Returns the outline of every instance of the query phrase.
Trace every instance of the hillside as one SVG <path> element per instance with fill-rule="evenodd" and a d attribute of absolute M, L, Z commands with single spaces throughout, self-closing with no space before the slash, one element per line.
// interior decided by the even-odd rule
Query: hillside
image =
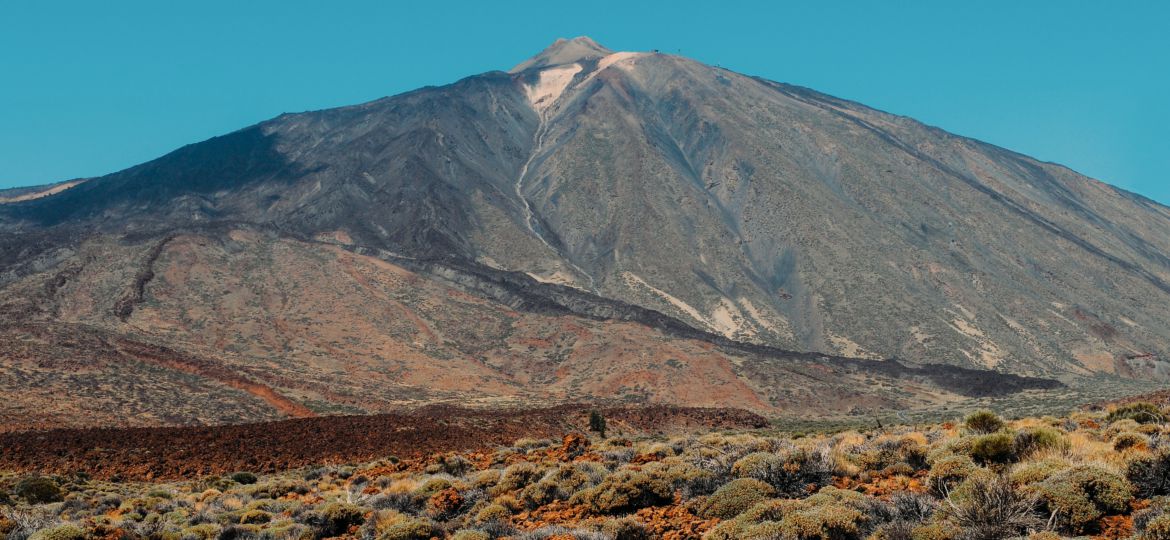
<path fill-rule="evenodd" d="M 1104 375 L 1147 381 L 1166 380 L 1165 345 L 1170 337 L 1170 209 L 1064 168 L 807 89 L 755 78 L 668 54 L 613 52 L 587 38 L 560 41 L 516 67 L 350 107 L 286 115 L 181 149 L 145 164 L 39 196 L 0 203 L 0 311 L 3 315 L 0 386 L 19 397 L 1 410 L 9 427 L 64 426 L 80 422 L 160 424 L 254 420 L 344 412 L 380 412 L 406 405 L 453 401 L 492 405 L 574 400 L 738 406 L 769 414 L 807 414 L 911 408 L 1057 385 L 1049 380 Z"/>

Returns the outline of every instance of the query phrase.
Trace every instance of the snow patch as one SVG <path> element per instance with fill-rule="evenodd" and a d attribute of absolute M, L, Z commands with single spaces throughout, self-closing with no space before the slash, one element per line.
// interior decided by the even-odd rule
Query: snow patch
<path fill-rule="evenodd" d="M 536 111 L 542 112 L 551 106 L 564 92 L 576 74 L 583 69 L 578 63 L 565 66 L 552 68 L 540 71 L 538 81 L 535 85 L 525 85 L 526 96 Z"/>

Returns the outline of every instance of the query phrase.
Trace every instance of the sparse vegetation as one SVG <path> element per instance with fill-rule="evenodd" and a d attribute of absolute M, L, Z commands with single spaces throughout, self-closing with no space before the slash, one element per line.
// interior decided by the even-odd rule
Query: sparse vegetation
<path fill-rule="evenodd" d="M 749 478 L 741 478 L 732 481 L 723 486 L 705 500 L 699 507 L 699 514 L 705 517 L 724 519 L 733 519 L 755 505 L 770 498 L 775 494 L 775 490 L 769 485 L 761 481 Z"/>
<path fill-rule="evenodd" d="M 997 432 L 1005 427 L 1005 423 L 994 412 L 987 410 L 981 410 L 973 413 L 965 418 L 964 424 L 967 429 L 978 434 L 988 434 Z"/>
<path fill-rule="evenodd" d="M 249 485 L 257 483 L 257 478 L 255 474 L 241 471 L 235 473 L 230 476 L 231 480 L 242 485 Z"/>
<path fill-rule="evenodd" d="M 1063 532 L 1078 534 L 1091 531 L 1099 518 L 1111 514 L 1125 513 L 1132 498 L 1132 488 L 1124 478 L 1119 475 L 1101 467 L 1093 465 L 1078 465 L 1058 473 L 1036 486 L 1036 492 Z"/>
<path fill-rule="evenodd" d="M 589 427 L 590 431 L 595 432 L 603 439 L 606 438 L 607 423 L 605 418 L 599 411 L 594 410 L 589 413 Z"/>
<path fill-rule="evenodd" d="M 1166 421 L 1166 415 L 1159 407 L 1151 403 L 1145 402 L 1139 402 L 1121 406 L 1109 413 L 1105 420 L 1107 424 L 1122 420 L 1132 420 L 1139 424 L 1162 423 Z"/>
<path fill-rule="evenodd" d="M 534 437 L 489 451 L 466 453 L 444 452 L 422 458 L 384 459 L 361 464 L 315 466 L 272 474 L 235 473 L 176 482 L 117 482 L 83 477 L 0 474 L 0 493 L 10 494 L 0 506 L 0 533 L 14 539 L 149 538 L 188 540 L 229 538 L 409 540 L 439 538 L 466 540 L 571 538 L 637 540 L 656 538 L 702 539 L 969 540 L 1008 538 L 1053 539 L 1084 535 L 1143 540 L 1170 538 L 1170 425 L 1147 417 L 1149 406 L 1074 413 L 1071 417 L 1006 420 L 983 411 L 949 423 L 791 436 L 773 431 L 712 432 L 688 437 L 592 438 L 573 433 L 560 442 Z"/>
<path fill-rule="evenodd" d="M 971 444 L 970 457 L 978 463 L 984 465 L 996 464 L 1003 465 L 1015 460 L 1014 439 L 1009 433 L 992 433 L 977 437 Z"/>
<path fill-rule="evenodd" d="M 1144 498 L 1152 498 L 1162 496 L 1170 496 L 1170 448 L 1164 448 L 1156 454 L 1139 456 L 1129 462 L 1127 469 L 1127 477 L 1134 487 L 1137 495 Z"/>
<path fill-rule="evenodd" d="M 31 504 L 39 504 L 57 502 L 62 500 L 62 493 L 57 483 L 50 478 L 38 476 L 31 476 L 20 480 L 16 483 L 13 491 L 16 496 Z"/>
<path fill-rule="evenodd" d="M 980 474 L 974 476 L 946 500 L 946 513 L 964 533 L 963 537 L 972 540 L 994 540 L 1017 537 L 1041 526 L 1042 522 L 1036 511 L 1037 501 L 1035 495 L 1024 495 L 1002 475 Z"/>

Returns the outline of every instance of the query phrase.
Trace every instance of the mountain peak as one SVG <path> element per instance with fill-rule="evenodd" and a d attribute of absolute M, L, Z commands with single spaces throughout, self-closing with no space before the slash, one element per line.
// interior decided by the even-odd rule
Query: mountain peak
<path fill-rule="evenodd" d="M 614 52 L 602 46 L 592 39 L 586 36 L 580 36 L 570 39 L 559 38 L 538 54 L 517 65 L 510 70 L 511 73 L 518 73 L 529 69 L 547 67 L 574 63 L 584 60 L 601 58 L 609 55 Z"/>

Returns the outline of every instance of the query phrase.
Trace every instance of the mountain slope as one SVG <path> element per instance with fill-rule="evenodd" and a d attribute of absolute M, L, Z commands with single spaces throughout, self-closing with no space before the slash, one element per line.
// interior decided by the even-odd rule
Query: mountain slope
<path fill-rule="evenodd" d="M 0 429 L 132 424 L 223 423 L 326 414 L 388 412 L 404 406 L 449 402 L 493 407 L 569 401 L 618 401 L 742 407 L 773 414 L 822 414 L 886 408 L 900 409 L 1055 386 L 1049 381 L 938 367 L 921 368 L 780 352 L 711 342 L 659 319 L 639 317 L 637 309 L 613 305 L 610 319 L 581 317 L 525 291 L 511 292 L 500 279 L 431 263 L 423 273 L 409 269 L 410 260 L 391 263 L 336 241 L 297 240 L 248 227 L 171 234 L 139 243 L 111 237 L 91 238 L 60 269 L 23 278 L 5 288 L 0 310 L 4 362 L 0 364 L 0 387 L 9 397 L 0 412 Z"/>
<path fill-rule="evenodd" d="M 261 380 L 257 365 L 334 386 L 345 373 L 398 390 L 382 392 L 359 385 L 338 399 L 264 383 L 295 403 L 319 402 L 321 411 L 345 402 L 356 411 L 382 410 L 394 403 L 483 395 L 487 399 L 617 396 L 628 390 L 629 361 L 609 347 L 619 342 L 657 356 L 638 322 L 663 333 L 650 341 L 717 344 L 740 358 L 713 380 L 757 386 L 771 377 L 745 374 L 770 358 L 799 358 L 779 350 L 952 365 L 1050 377 L 1109 373 L 1141 378 L 1168 376 L 1163 358 L 1170 333 L 1170 209 L 1065 169 L 814 91 L 737 74 L 667 54 L 611 52 L 586 37 L 560 41 L 508 72 L 493 72 L 352 107 L 286 115 L 48 195 L 0 204 L 0 297 L 13 337 L 49 326 L 45 347 L 74 324 L 92 329 L 105 339 L 130 338 L 180 354 L 227 358 L 216 373 L 244 372 L 246 381 Z M 493 359 L 510 340 L 474 345 L 480 336 L 459 330 L 510 310 L 522 317 L 552 314 L 586 327 L 607 320 L 632 321 L 599 349 L 575 342 L 557 355 L 592 350 L 592 360 L 563 370 L 563 390 L 532 392 L 541 353 L 529 351 L 510 361 Z M 487 302 L 491 316 L 441 302 L 432 327 L 442 346 L 408 336 L 416 306 L 455 294 L 442 287 L 403 300 L 361 282 L 398 272 L 385 264 Z M 759 387 L 686 402 L 760 399 L 755 408 L 790 406 L 777 391 Z M 159 280 L 180 251 L 199 252 L 207 274 Z M 638 395 L 669 400 L 685 382 L 648 367 L 642 373 L 661 386 Z M 304 320 L 298 332 L 342 333 L 318 338 L 329 346 L 306 349 L 287 339 L 289 317 Z M 242 382 L 219 378 L 244 401 L 273 405 Z M 381 270 L 354 274 L 338 248 Z M 464 388 L 441 389 L 452 369 L 466 376 Z M 315 375 L 303 372 L 319 355 L 335 359 Z M 624 373 L 611 384 L 597 383 L 610 368 Z M 251 287 L 238 309 L 223 303 Z M 298 312 L 298 305 L 320 305 L 313 315 Z M 440 369 L 439 356 L 458 362 Z"/>

